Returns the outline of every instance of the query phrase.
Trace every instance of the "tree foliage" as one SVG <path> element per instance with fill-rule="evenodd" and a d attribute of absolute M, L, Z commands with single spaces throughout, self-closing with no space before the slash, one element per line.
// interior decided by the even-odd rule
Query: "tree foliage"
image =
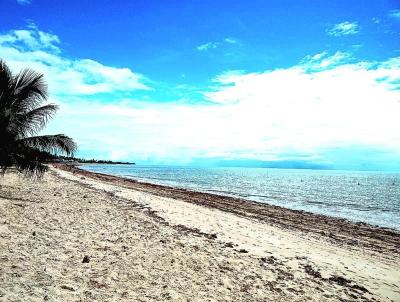
<path fill-rule="evenodd" d="M 41 176 L 48 168 L 42 163 L 58 154 L 74 155 L 73 154 L 77 147 L 74 141 L 69 137 L 62 134 L 50 135 L 38 135 L 41 130 L 45 127 L 47 123 L 56 113 L 58 106 L 54 104 L 44 104 L 48 99 L 47 85 L 42 74 L 40 74 L 30 69 L 25 69 L 14 76 L 4 61 L 0 60 L 0 172 L 4 173 L 9 168 L 13 166 L 22 172 L 34 176 Z"/>

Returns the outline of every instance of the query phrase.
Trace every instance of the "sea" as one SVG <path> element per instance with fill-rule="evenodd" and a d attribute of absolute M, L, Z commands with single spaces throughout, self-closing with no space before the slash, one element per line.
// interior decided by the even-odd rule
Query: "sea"
<path fill-rule="evenodd" d="M 357 222 L 365 222 L 370 224 L 393 229 L 400 231 L 400 172 L 379 172 L 293 169 L 253 168 L 237 168 L 233 167 L 225 168 L 185 167 L 161 166 L 122 165 L 98 164 L 86 164 L 81 166 L 85 170 L 128 178 L 140 181 L 229 196 L 238 197 L 262 203 L 270 204 L 292 209 L 300 210 L 342 218 Z"/>

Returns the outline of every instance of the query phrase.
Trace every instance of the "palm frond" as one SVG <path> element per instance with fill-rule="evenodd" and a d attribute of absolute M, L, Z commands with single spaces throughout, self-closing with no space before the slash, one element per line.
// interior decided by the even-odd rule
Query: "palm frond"
<path fill-rule="evenodd" d="M 15 115 L 12 121 L 9 126 L 9 131 L 18 134 L 19 137 L 24 137 L 28 135 L 28 134 L 32 135 L 37 134 L 40 130 L 44 128 L 50 118 L 51 119 L 53 117 L 58 109 L 58 106 L 54 104 L 48 104 L 43 106 L 36 108 L 26 113 L 19 113 Z"/>
<path fill-rule="evenodd" d="M 0 108 L 5 108 L 6 104 L 10 101 L 11 87 L 13 83 L 13 76 L 10 69 L 8 67 L 6 63 L 2 60 L 0 60 Z"/>
<path fill-rule="evenodd" d="M 7 169 L 8 168 L 12 166 L 14 162 L 13 157 L 7 149 L 4 149 L 0 147 L 0 174 L 4 174 Z"/>
<path fill-rule="evenodd" d="M 39 151 L 48 152 L 54 154 L 64 153 L 68 155 L 73 155 L 77 148 L 77 146 L 73 140 L 69 137 L 62 134 L 58 134 L 56 135 L 51 135 L 37 136 L 29 137 L 17 140 L 17 143 L 24 147 L 32 148 Z"/>
<path fill-rule="evenodd" d="M 14 77 L 14 98 L 13 107 L 18 109 L 18 111 L 26 112 L 34 108 L 46 100 L 48 96 L 47 89 L 47 85 L 44 79 L 43 74 L 38 73 L 30 69 L 24 69 Z"/>
<path fill-rule="evenodd" d="M 47 166 L 41 163 L 41 161 L 36 158 L 35 159 L 32 155 L 28 156 L 24 155 L 26 156 L 16 156 L 14 159 L 14 165 L 18 171 L 22 172 L 28 176 L 35 178 L 41 178 L 44 173 L 48 170 Z"/>
<path fill-rule="evenodd" d="M 53 117 L 58 108 L 56 104 L 49 104 L 40 106 L 47 98 L 47 86 L 44 80 L 43 75 L 27 68 L 14 76 L 4 61 L 0 60 L 0 173 L 4 173 L 9 168 L 14 166 L 20 171 L 33 176 L 40 176 L 48 169 L 43 163 L 53 160 L 55 155 L 61 154 L 72 155 L 77 147 L 72 139 L 62 134 L 38 136 L 29 137 L 29 135 L 35 135 L 45 126 L 49 119 Z"/>

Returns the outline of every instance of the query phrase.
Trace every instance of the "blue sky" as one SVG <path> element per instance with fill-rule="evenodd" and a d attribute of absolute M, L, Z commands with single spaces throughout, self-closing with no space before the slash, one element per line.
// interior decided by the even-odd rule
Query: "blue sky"
<path fill-rule="evenodd" d="M 63 132 L 75 138 L 80 146 L 78 156 L 132 160 L 142 163 L 165 163 L 192 164 L 224 160 L 235 161 L 295 161 L 336 168 L 369 169 L 400 169 L 400 13 L 399 1 L 311 1 L 262 1 L 83 1 L 3 0 L 0 15 L 0 56 L 16 71 L 24 67 L 30 67 L 44 73 L 49 83 L 51 101 L 61 105 L 57 118 L 48 125 L 47 132 Z"/>

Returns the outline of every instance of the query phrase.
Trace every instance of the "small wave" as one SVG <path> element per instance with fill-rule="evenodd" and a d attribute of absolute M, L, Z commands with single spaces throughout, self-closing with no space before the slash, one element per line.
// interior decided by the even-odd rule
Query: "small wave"
<path fill-rule="evenodd" d="M 249 199 L 258 202 L 274 204 L 300 210 L 307 210 L 328 215 L 380 224 L 382 226 L 388 226 L 400 229 L 400 205 L 399 201 L 400 191 L 399 182 L 400 174 L 352 172 L 344 171 L 308 171 L 277 169 L 272 171 L 269 178 L 265 178 L 265 170 L 246 168 L 207 169 L 201 168 L 192 169 L 171 167 L 145 167 L 135 166 L 131 174 L 125 167 L 96 165 L 96 166 L 82 168 L 90 171 L 122 176 L 140 181 L 227 196 Z M 391 185 L 388 190 L 388 181 Z M 350 185 L 359 183 L 363 185 Z"/>

